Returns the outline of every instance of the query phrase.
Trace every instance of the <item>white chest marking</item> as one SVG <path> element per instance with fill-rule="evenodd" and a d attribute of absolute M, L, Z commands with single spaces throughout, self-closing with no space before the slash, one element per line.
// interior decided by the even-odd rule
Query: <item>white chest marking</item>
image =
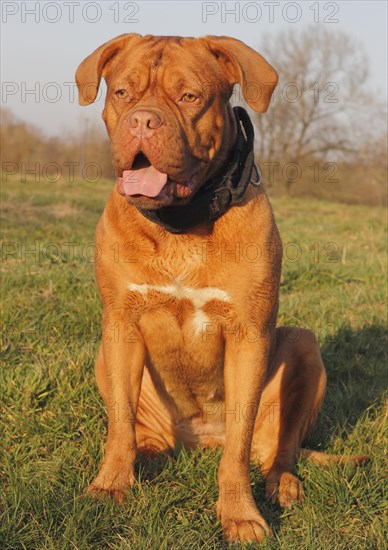
<path fill-rule="evenodd" d="M 210 321 L 202 309 L 202 308 L 207 302 L 214 299 L 225 302 L 230 302 L 230 296 L 224 291 L 216 287 L 192 288 L 183 286 L 178 283 L 169 285 L 128 284 L 128 290 L 134 292 L 138 292 L 144 296 L 146 296 L 150 291 L 154 291 L 169 295 L 178 299 L 187 299 L 191 301 L 195 309 L 192 321 L 195 334 L 200 334 L 204 328 L 204 324 Z"/>

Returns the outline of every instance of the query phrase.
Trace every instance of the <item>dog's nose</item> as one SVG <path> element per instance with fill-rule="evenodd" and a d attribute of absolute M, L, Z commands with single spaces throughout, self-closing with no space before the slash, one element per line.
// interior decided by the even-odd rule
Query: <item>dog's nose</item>
<path fill-rule="evenodd" d="M 130 133 L 135 137 L 151 137 L 155 130 L 162 126 L 163 122 L 157 113 L 153 111 L 147 110 L 137 110 L 130 115 L 129 119 L 129 123 Z"/>

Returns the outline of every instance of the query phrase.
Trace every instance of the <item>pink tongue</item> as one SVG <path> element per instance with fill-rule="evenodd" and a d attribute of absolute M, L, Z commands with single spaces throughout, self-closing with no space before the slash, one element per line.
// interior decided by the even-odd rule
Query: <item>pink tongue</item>
<path fill-rule="evenodd" d="M 166 183 L 168 178 L 167 174 L 161 173 L 152 166 L 135 170 L 125 170 L 122 177 L 119 179 L 119 183 L 122 187 L 123 190 L 126 195 L 132 195 L 139 194 L 150 197 L 154 197 L 158 195 Z"/>

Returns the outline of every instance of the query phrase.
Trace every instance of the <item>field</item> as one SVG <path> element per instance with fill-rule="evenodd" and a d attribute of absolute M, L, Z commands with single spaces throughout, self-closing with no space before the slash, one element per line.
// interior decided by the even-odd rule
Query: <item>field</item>
<path fill-rule="evenodd" d="M 2 368 L 0 372 L 2 446 L 1 451 L 0 549 L 201 549 L 224 548 L 219 521 L 215 519 L 216 479 L 220 452 L 180 450 L 168 458 L 138 458 L 136 472 L 139 481 L 121 507 L 110 502 L 96 502 L 80 496 L 96 472 L 101 459 L 106 431 L 106 415 L 94 381 L 93 363 L 100 336 L 101 307 L 96 288 L 92 263 L 94 230 L 111 183 L 21 183 L 15 180 L 3 185 L 2 254 Z M 308 463 L 298 462 L 297 472 L 304 480 L 306 500 L 289 512 L 265 502 L 263 478 L 253 465 L 251 471 L 255 499 L 274 533 L 260 548 L 294 550 L 385 549 L 384 516 L 384 456 L 387 440 L 383 393 L 386 382 L 386 244 L 383 209 L 318 201 L 281 198 L 272 201 L 283 240 L 285 256 L 281 289 L 279 323 L 311 327 L 318 333 L 328 374 L 328 392 L 316 426 L 306 442 L 307 447 L 333 452 L 371 455 L 370 461 L 362 467 L 336 466 L 324 470 Z"/>

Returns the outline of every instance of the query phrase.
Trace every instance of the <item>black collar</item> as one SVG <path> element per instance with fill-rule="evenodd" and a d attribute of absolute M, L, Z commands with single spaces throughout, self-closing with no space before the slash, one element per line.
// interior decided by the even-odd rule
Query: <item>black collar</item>
<path fill-rule="evenodd" d="M 233 154 L 224 174 L 208 181 L 200 188 L 189 203 L 183 206 L 170 206 L 157 209 L 138 209 L 146 218 L 160 225 L 172 233 L 184 233 L 201 223 L 207 221 L 214 221 L 220 217 L 233 206 L 241 202 L 248 186 L 251 183 L 257 186 L 261 183 L 261 175 L 259 169 L 254 161 L 253 145 L 254 141 L 254 130 L 248 114 L 242 107 L 234 107 L 233 111 L 236 117 L 238 132 Z"/>

